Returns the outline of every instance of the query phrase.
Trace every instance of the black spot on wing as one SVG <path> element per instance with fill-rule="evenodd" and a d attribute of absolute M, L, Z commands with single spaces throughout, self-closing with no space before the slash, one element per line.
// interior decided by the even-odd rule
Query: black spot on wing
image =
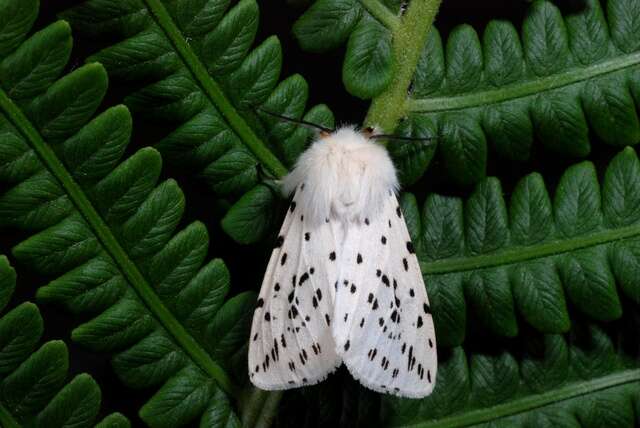
<path fill-rule="evenodd" d="M 281 265 L 285 265 L 287 258 L 287 253 L 284 253 L 281 258 Z"/>
<path fill-rule="evenodd" d="M 305 241 L 309 241 L 310 239 L 310 232 L 306 232 L 304 236 Z"/>
<path fill-rule="evenodd" d="M 403 264 L 405 271 L 408 271 L 409 265 L 408 267 L 408 262 L 406 258 L 403 258 Z"/>
<path fill-rule="evenodd" d="M 336 257 L 336 253 L 335 252 L 331 252 L 329 255 L 329 259 L 332 261 L 335 261 Z"/>
<path fill-rule="evenodd" d="M 391 286 L 388 278 L 386 275 L 382 275 L 382 277 L 381 279 L 383 284 L 387 287 Z"/>
<path fill-rule="evenodd" d="M 300 277 L 298 285 L 300 286 L 304 284 L 309 278 L 309 274 L 306 272 Z"/>
<path fill-rule="evenodd" d="M 397 206 L 396 209 L 396 213 L 399 219 L 400 218 L 402 217 L 402 214 L 400 206 Z"/>
<path fill-rule="evenodd" d="M 357 255 L 357 264 L 361 264 L 363 261 L 362 255 L 359 252 Z"/>
<path fill-rule="evenodd" d="M 381 237 L 381 243 L 384 245 L 386 245 L 387 241 L 387 239 L 384 235 L 382 236 Z"/>
<path fill-rule="evenodd" d="M 264 299 L 263 298 L 259 298 L 257 302 L 257 308 L 259 308 L 263 307 L 264 303 Z"/>
<path fill-rule="evenodd" d="M 276 240 L 276 242 L 274 246 L 276 248 L 278 248 L 282 246 L 284 242 L 284 236 L 280 235 Z"/>
<path fill-rule="evenodd" d="M 296 207 L 296 203 L 297 202 L 293 201 L 290 206 L 290 212 L 294 212 L 294 211 Z"/>
<path fill-rule="evenodd" d="M 414 254 L 415 252 L 415 250 L 412 242 L 411 241 L 407 241 L 406 245 L 407 249 L 410 254 Z"/>

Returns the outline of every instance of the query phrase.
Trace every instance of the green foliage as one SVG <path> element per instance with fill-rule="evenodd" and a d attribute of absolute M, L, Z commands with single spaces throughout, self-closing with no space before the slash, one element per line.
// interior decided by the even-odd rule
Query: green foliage
<path fill-rule="evenodd" d="M 102 62 L 112 78 L 132 83 L 141 88 L 130 94 L 124 101 L 139 117 L 168 126 L 171 132 L 156 143 L 157 149 L 173 164 L 200 176 L 218 197 L 233 201 L 242 196 L 239 203 L 222 224 L 224 230 L 237 241 L 245 243 L 255 242 L 266 233 L 265 228 L 251 229 L 241 218 L 264 218 L 268 225 L 276 210 L 272 203 L 266 204 L 259 186 L 260 163 L 268 174 L 278 177 L 284 175 L 310 138 L 312 131 L 283 122 L 265 114 L 257 115 L 253 109 L 257 106 L 274 113 L 330 125 L 334 122 L 331 112 L 323 105 L 313 107 L 305 114 L 309 86 L 301 76 L 293 75 L 278 83 L 282 60 L 281 45 L 276 37 L 270 37 L 252 50 L 260 16 L 255 0 L 244 0 L 230 7 L 228 0 L 180 0 L 167 3 L 166 7 L 157 0 L 90 0 L 62 14 L 80 32 L 93 37 L 106 37 L 117 42 L 94 55 L 88 60 Z"/>
<path fill-rule="evenodd" d="M 438 156 L 454 183 L 477 186 L 468 198 L 428 194 L 421 211 L 413 194 L 405 193 L 400 201 L 419 256 L 432 305 L 440 350 L 436 393 L 424 400 L 403 400 L 367 393 L 352 383 L 338 393 L 330 383 L 300 393 L 321 409 L 317 422 L 305 409 L 289 408 L 289 413 L 304 413 L 305 425 L 326 425 L 342 405 L 341 423 L 435 426 L 632 426 L 640 424 L 640 352 L 637 338 L 640 297 L 640 162 L 631 147 L 617 154 L 599 180 L 594 164 L 584 162 L 567 169 L 551 198 L 539 173 L 523 177 L 506 202 L 498 178 L 484 178 L 490 145 L 503 159 L 528 160 L 534 139 L 562 154 L 580 158 L 590 153 L 589 130 L 608 145 L 637 144 L 640 134 L 637 111 L 640 7 L 632 0 L 586 0 L 587 7 L 563 18 L 552 2 L 533 1 L 520 35 L 508 21 L 490 22 L 481 38 L 469 25 L 453 29 L 444 46 L 436 29 L 427 32 L 440 0 L 411 1 L 404 13 L 396 0 L 317 0 L 296 23 L 292 31 L 304 49 L 319 52 L 347 43 L 342 79 L 349 94 L 373 101 L 365 122 L 405 136 L 434 139 L 429 142 L 391 142 L 388 147 L 404 186 L 419 182 L 433 157 Z M 311 131 L 258 112 L 253 107 L 330 126 L 334 116 L 324 104 L 307 109 L 308 83 L 298 74 L 279 81 L 283 56 L 278 38 L 269 37 L 254 46 L 259 20 L 256 0 L 89 0 L 62 14 L 77 30 L 107 46 L 70 74 L 59 78 L 70 57 L 72 43 L 68 25 L 63 20 L 29 35 L 37 14 L 37 0 L 0 0 L 0 179 L 9 190 L 0 198 L 0 223 L 32 235 L 13 249 L 16 259 L 52 280 L 37 291 L 39 301 L 59 304 L 86 320 L 72 332 L 72 339 L 97 352 L 111 353 L 114 372 L 128 387 L 157 391 L 138 412 L 149 426 L 239 426 L 238 408 L 244 425 L 269 425 L 281 396 L 254 390 L 241 396 L 231 371 L 245 372 L 246 327 L 252 312 L 253 293 L 243 293 L 226 300 L 230 276 L 222 260 L 206 261 L 209 239 L 201 223 L 180 226 L 186 200 L 174 180 L 158 183 L 162 160 L 156 149 L 143 148 L 122 161 L 131 133 L 129 109 L 116 105 L 93 118 L 107 90 L 106 72 L 128 90 L 125 103 L 144 123 L 161 125 L 156 147 L 173 166 L 199 176 L 215 194 L 211 204 L 226 210 L 220 225 L 237 243 L 252 244 L 276 231 L 282 199 L 276 183 L 307 145 Z M 106 417 L 98 426 L 128 426 L 121 414 Z M 0 291 L 0 304 L 8 301 L 11 292 Z"/>
<path fill-rule="evenodd" d="M 444 48 L 437 30 L 431 31 L 416 73 L 413 90 L 408 105 L 408 113 L 427 117 L 435 123 L 441 135 L 440 152 L 452 178 L 462 184 L 473 183 L 482 178 L 485 172 L 488 143 L 502 157 L 513 160 L 528 160 L 535 136 L 552 151 L 575 157 L 585 156 L 590 152 L 589 129 L 605 143 L 615 145 L 637 144 L 640 140 L 640 124 L 634 102 L 640 95 L 638 75 L 640 36 L 633 23 L 640 21 L 640 10 L 635 2 L 626 0 L 608 0 L 601 5 L 598 0 L 588 0 L 581 10 L 563 18 L 556 6 L 546 0 L 532 3 L 523 24 L 520 38 L 513 24 L 503 21 L 495 21 L 488 24 L 481 39 L 470 26 L 463 25 L 453 30 Z"/>
<path fill-rule="evenodd" d="M 394 14 L 398 12 L 399 3 L 394 1 L 389 9 L 385 4 L 369 1 L 345 0 L 321 0 L 314 3 L 305 14 L 300 17 L 293 27 L 293 32 L 303 49 L 315 52 L 321 52 L 336 48 L 347 40 L 347 48 L 342 72 L 344 84 L 349 93 L 364 99 L 369 99 L 379 94 L 388 87 L 393 77 L 395 62 L 391 49 L 393 28 L 397 23 Z"/>
<path fill-rule="evenodd" d="M 502 157 L 511 160 L 527 160 L 536 137 L 551 150 L 574 157 L 583 157 L 590 153 L 589 129 L 606 144 L 623 146 L 640 142 L 640 124 L 634 101 L 639 99 L 640 9 L 634 0 L 608 0 L 601 5 L 599 0 L 586 0 L 584 8 L 563 18 L 558 8 L 548 1 L 538 0 L 531 5 L 519 35 L 513 24 L 503 21 L 489 22 L 481 38 L 470 25 L 462 25 L 454 29 L 444 44 L 435 28 L 430 31 L 415 72 L 410 97 L 400 103 L 401 115 L 424 127 L 423 135 L 438 136 L 438 156 L 445 165 L 451 180 L 463 185 L 475 184 L 485 176 L 489 145 Z M 388 43 L 389 34 L 398 26 L 397 19 L 381 3 L 365 1 L 322 0 L 315 3 L 296 23 L 293 31 L 304 49 L 334 48 L 348 38 L 343 74 L 346 89 L 357 97 L 374 98 L 381 95 L 399 69 L 394 69 Z M 403 183 L 412 184 L 421 176 L 431 159 L 430 155 L 416 161 L 416 172 L 403 172 Z M 356 3 L 351 14 L 344 13 L 346 4 Z M 332 31 L 316 31 L 324 25 Z"/>
<path fill-rule="evenodd" d="M 121 161 L 131 134 L 131 118 L 126 106 L 111 107 L 91 120 L 107 88 L 106 70 L 98 64 L 87 64 L 60 78 L 72 45 L 68 24 L 59 21 L 29 36 L 33 19 L 11 20 L 22 15 L 13 11 L 0 36 L 12 49 L 0 63 L 0 180 L 9 188 L 0 199 L 0 220 L 4 226 L 22 229 L 33 235 L 15 247 L 12 254 L 21 262 L 53 280 L 37 291 L 39 301 L 61 304 L 71 311 L 94 317 L 73 330 L 72 339 L 95 351 L 112 353 L 113 372 L 131 388 L 160 387 L 139 413 L 150 426 L 178 426 L 202 416 L 227 413 L 226 424 L 238 424 L 237 416 L 229 413 L 228 393 L 234 388 L 227 374 L 231 357 L 244 343 L 254 298 L 252 292 L 242 293 L 224 302 L 229 289 L 229 274 L 221 259 L 205 261 L 209 242 L 207 230 L 199 221 L 178 229 L 184 210 L 184 195 L 173 179 L 158 184 L 162 160 L 156 149 L 144 148 Z M 55 342 L 45 347 L 47 353 L 31 364 L 40 367 L 54 360 L 56 386 L 66 372 L 66 347 Z M 37 10 L 37 1 L 5 0 L 1 11 Z M 29 386 L 13 376 L 16 389 Z M 35 307 L 27 305 L 20 311 L 35 311 Z M 116 416 L 105 424 L 120 423 Z M 20 401 L 13 388 L 11 396 Z"/>
<path fill-rule="evenodd" d="M 414 195 L 403 194 L 402 204 L 417 250 L 432 306 L 439 346 L 458 346 L 464 342 L 469 323 L 499 336 L 516 337 L 524 323 L 543 333 L 564 333 L 570 328 L 569 308 L 593 320 L 608 321 L 619 319 L 622 314 L 622 295 L 640 305 L 640 195 L 637 190 L 640 183 L 640 162 L 633 149 L 626 148 L 612 160 L 605 173 L 602 186 L 598 182 L 593 164 L 587 161 L 570 167 L 561 178 L 552 201 L 539 174 L 534 173 L 522 178 L 513 191 L 507 208 L 499 180 L 486 178 L 466 200 L 432 194 L 428 196 L 420 214 Z"/>
<path fill-rule="evenodd" d="M 77 375 L 67 383 L 69 367 L 69 357 L 67 348 L 63 341 L 53 340 L 39 345 L 44 330 L 43 320 L 37 306 L 25 301 L 0 317 L 0 423 L 5 427 L 27 426 L 52 428 L 73 427 L 91 427 L 100 410 L 101 396 L 100 388 L 91 376 L 85 373 Z M 5 256 L 0 256 L 0 311 L 4 310 L 15 288 L 16 274 Z M 106 419 L 118 420 L 119 424 L 113 427 L 128 427 L 128 421 L 123 415 L 113 414 Z"/>
<path fill-rule="evenodd" d="M 636 411 L 640 396 L 640 350 L 637 338 L 638 320 L 637 313 L 623 320 L 613 334 L 595 323 L 587 323 L 576 326 L 566 335 L 527 335 L 510 346 L 486 351 L 466 352 L 460 347 L 439 353 L 439 365 L 435 389 L 433 395 L 421 400 L 406 400 L 384 397 L 386 426 L 443 427 L 477 426 L 496 427 L 632 427 L 640 424 L 640 414 Z"/>

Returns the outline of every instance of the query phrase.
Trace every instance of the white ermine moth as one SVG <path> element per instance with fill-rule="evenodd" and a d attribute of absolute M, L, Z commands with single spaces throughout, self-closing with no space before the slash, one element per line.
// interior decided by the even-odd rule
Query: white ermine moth
<path fill-rule="evenodd" d="M 399 186 L 394 166 L 385 148 L 369 139 L 369 135 L 349 126 L 330 133 L 323 133 L 300 157 L 294 169 L 283 181 L 283 192 L 294 195 L 267 267 L 253 319 L 249 352 L 249 375 L 253 384 L 262 389 L 277 390 L 313 384 L 322 380 L 344 362 L 351 374 L 365 386 L 376 391 L 404 397 L 420 398 L 430 394 L 434 386 L 437 367 L 436 342 L 430 307 L 419 265 L 396 195 Z"/>

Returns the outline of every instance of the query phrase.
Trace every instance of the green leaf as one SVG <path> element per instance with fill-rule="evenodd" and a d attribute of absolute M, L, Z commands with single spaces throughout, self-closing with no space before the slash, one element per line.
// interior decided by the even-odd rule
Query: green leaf
<path fill-rule="evenodd" d="M 62 304 L 74 313 L 83 313 L 86 321 L 74 330 L 71 339 L 97 351 L 111 351 L 114 373 L 129 387 L 160 386 L 160 391 L 143 407 L 140 414 L 150 426 L 184 425 L 202 416 L 215 393 L 233 394 L 235 389 L 227 373 L 230 364 L 228 356 L 243 346 L 253 306 L 253 293 L 242 293 L 224 302 L 229 289 L 229 273 L 221 260 L 206 260 L 209 240 L 206 228 L 199 222 L 181 226 L 185 203 L 183 193 L 173 179 L 159 183 L 162 159 L 155 149 L 143 148 L 121 161 L 131 134 L 131 119 L 126 106 L 114 106 L 92 119 L 108 87 L 105 68 L 94 63 L 80 67 L 53 82 L 44 73 L 30 104 L 23 106 L 0 81 L 0 134 L 11 137 L 0 139 L 0 161 L 6 193 L 0 197 L 0 212 L 4 225 L 22 229 L 28 238 L 14 247 L 12 255 L 35 271 L 52 279 L 36 292 L 40 301 Z M 34 305 L 23 304 L 4 317 L 0 325 L 3 331 L 0 376 L 7 375 L 0 387 L 0 396 L 14 416 L 21 417 L 42 411 L 42 420 L 67 421 L 82 415 L 69 414 L 77 407 L 95 408 L 100 396 L 88 389 L 88 380 L 82 377 L 60 390 L 67 372 L 66 346 L 54 341 L 33 352 L 42 331 L 42 322 Z M 16 64 L 30 58 L 30 52 L 52 52 L 59 39 L 44 36 L 59 27 L 68 29 L 64 23 L 56 23 L 30 36 L 0 63 L 0 71 L 9 60 Z M 181 395 L 194 378 L 207 387 L 197 387 L 198 402 Z M 28 73 L 28 68 L 11 68 L 15 81 L 21 81 L 20 71 Z M 27 164 L 32 175 L 21 174 L 17 168 Z M 122 425 L 122 418 L 114 417 L 115 423 Z M 7 282 L 11 275 L 0 275 Z"/>
<path fill-rule="evenodd" d="M 454 29 L 446 42 L 446 53 L 436 29 L 431 31 L 415 74 L 412 93 L 408 102 L 407 114 L 429 117 L 441 130 L 440 153 L 452 180 L 463 185 L 474 184 L 484 177 L 487 163 L 486 147 L 487 143 L 502 157 L 511 160 L 525 160 L 529 158 L 534 139 L 541 141 L 550 150 L 574 157 L 584 157 L 591 151 L 590 130 L 606 144 L 618 146 L 631 145 L 640 142 L 640 123 L 635 106 L 639 88 L 636 77 L 638 69 L 640 43 L 634 25 L 640 21 L 640 9 L 632 2 L 625 0 L 608 0 L 606 13 L 598 0 L 588 0 L 582 8 L 563 18 L 558 8 L 548 1 L 536 0 L 529 8 L 520 37 L 511 23 L 500 21 L 489 22 L 484 32 L 481 45 L 474 30 L 467 25 Z M 446 129 L 452 122 L 464 124 L 477 132 L 464 134 L 462 143 Z M 463 156 L 460 146 L 470 147 Z"/>
<path fill-rule="evenodd" d="M 222 220 L 222 226 L 231 237 L 239 243 L 248 244 L 259 240 L 276 227 L 273 208 L 277 200 L 277 193 L 272 187 L 265 185 L 259 185 L 245 195 L 230 209 Z"/>
<path fill-rule="evenodd" d="M 618 146 L 632 145 L 640 142 L 640 123 L 634 101 L 640 94 L 637 76 L 640 43 L 634 31 L 640 18 L 640 9 L 628 0 L 608 0 L 606 14 L 599 0 L 588 0 L 582 8 L 563 18 L 558 8 L 547 0 L 538 0 L 532 3 L 524 21 L 521 36 L 510 22 L 490 21 L 481 38 L 470 25 L 461 25 L 451 31 L 448 40 L 442 41 L 437 29 L 428 30 L 439 4 L 437 0 L 422 2 L 399 16 L 395 16 L 393 7 L 374 0 L 362 0 L 352 15 L 340 10 L 345 2 L 317 1 L 294 25 L 294 31 L 303 49 L 334 48 L 348 38 L 343 73 L 344 86 L 352 95 L 373 100 L 365 124 L 380 126 L 390 133 L 400 120 L 409 116 L 412 121 L 428 120 L 439 140 L 437 157 L 444 165 L 450 180 L 462 186 L 473 185 L 485 177 L 489 150 L 508 160 L 527 160 L 530 156 L 534 139 L 541 141 L 550 150 L 574 157 L 584 157 L 591 152 L 590 130 L 607 144 Z M 421 158 L 419 167 L 399 164 L 400 174 L 409 185 L 415 181 L 413 169 L 424 172 L 431 160 Z"/>
<path fill-rule="evenodd" d="M 325 106 L 321 115 L 317 106 L 305 113 L 308 90 L 306 82 L 298 75 L 292 76 L 279 83 L 282 60 L 282 49 L 277 37 L 269 37 L 253 48 L 259 22 L 258 4 L 253 0 L 243 0 L 229 7 L 229 0 L 178 0 L 165 6 L 158 0 L 89 0 L 61 14 L 80 32 L 95 37 L 107 36 L 118 41 L 93 55 L 89 60 L 102 62 L 112 78 L 129 83 L 135 88 L 124 101 L 139 118 L 154 124 L 161 124 L 167 131 L 154 145 L 175 168 L 199 176 L 220 199 L 237 203 L 236 212 L 245 210 L 246 205 L 261 207 L 260 192 L 260 168 L 269 175 L 278 178 L 285 174 L 312 134 L 307 130 L 297 130 L 254 111 L 255 107 L 297 118 L 304 116 L 312 120 L 329 121 L 330 115 Z M 240 243 L 252 243 L 263 235 L 259 233 L 242 236 Z M 240 235 L 223 221 L 223 229 L 235 239 Z M 260 217 L 270 217 L 272 206 L 262 205 Z"/>
<path fill-rule="evenodd" d="M 343 81 L 346 88 L 350 93 L 363 99 L 368 99 L 379 93 L 387 87 L 392 79 L 394 66 L 391 51 L 391 32 L 373 18 L 361 19 L 349 39 L 343 69 Z"/>
<path fill-rule="evenodd" d="M 569 427 L 592 426 L 632 427 L 640 423 L 640 416 L 633 409 L 640 396 L 640 370 L 638 347 L 625 348 L 620 343 L 633 338 L 638 325 L 632 316 L 627 318 L 628 328 L 619 328 L 608 332 L 599 325 L 589 323 L 576 327 L 566 336 L 560 335 L 527 334 L 517 340 L 515 350 L 499 347 L 490 350 L 466 351 L 459 347 L 439 354 L 439 363 L 436 386 L 432 395 L 420 400 L 404 400 L 389 396 L 382 397 L 387 426 L 453 427 L 458 426 L 550 427 L 565 426 Z"/>
<path fill-rule="evenodd" d="M 362 14 L 362 8 L 357 0 L 320 0 L 313 3 L 312 7 L 301 17 L 296 22 L 293 27 L 293 33 L 303 49 L 316 52 L 320 52 L 335 48 L 346 41 Z"/>
<path fill-rule="evenodd" d="M 434 123 L 426 117 L 409 116 L 406 120 L 402 121 L 396 130 L 396 134 L 400 136 L 414 138 L 414 141 L 392 141 L 387 147 L 390 154 L 399 173 L 399 179 L 402 184 L 406 186 L 411 185 L 421 178 L 435 153 L 436 149 L 436 141 L 437 129 Z"/>
<path fill-rule="evenodd" d="M 513 189 L 508 207 L 497 179 L 489 178 L 479 183 L 467 201 L 431 194 L 427 198 L 419 221 L 414 198 L 403 206 L 416 247 L 432 306 L 439 346 L 459 346 L 467 334 L 465 318 L 478 320 L 482 326 L 498 336 L 513 337 L 527 324 L 542 333 L 555 334 L 566 332 L 570 328 L 569 309 L 594 320 L 614 321 L 623 315 L 623 296 L 640 303 L 640 263 L 638 258 L 640 245 L 640 196 L 631 187 L 640 180 L 640 162 L 634 150 L 627 147 L 613 159 L 606 170 L 602 185 L 598 183 L 594 166 L 586 161 L 570 167 L 560 178 L 552 203 L 541 176 L 537 172 L 524 177 Z"/>
<path fill-rule="evenodd" d="M 88 374 L 78 374 L 68 382 L 69 360 L 67 347 L 62 341 L 54 340 L 39 345 L 43 334 L 43 320 L 37 306 L 26 301 L 0 317 L 0 422 L 4 427 L 25 426 L 48 427 L 91 427 L 99 412 L 101 403 L 101 391 L 94 379 Z M 15 290 L 16 274 L 5 256 L 0 256 L 0 293 L 7 301 Z M 121 421 L 128 423 L 127 419 L 121 416 Z"/>
<path fill-rule="evenodd" d="M 130 428 L 131 426 L 130 422 L 126 417 L 119 413 L 115 413 L 109 415 L 102 420 L 97 424 L 96 424 L 95 428 Z"/>

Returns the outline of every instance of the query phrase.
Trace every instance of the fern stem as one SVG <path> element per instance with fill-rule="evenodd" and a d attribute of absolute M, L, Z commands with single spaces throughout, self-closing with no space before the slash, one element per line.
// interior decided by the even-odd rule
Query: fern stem
<path fill-rule="evenodd" d="M 383 4 L 377 0 L 360 0 L 360 2 L 365 9 L 382 24 L 389 29 L 395 32 L 400 24 L 400 19 L 395 15 Z"/>
<path fill-rule="evenodd" d="M 283 395 L 283 391 L 266 391 L 256 388 L 252 388 L 242 408 L 242 426 L 256 428 L 270 428 L 278 409 L 278 405 Z"/>
<path fill-rule="evenodd" d="M 277 177 L 281 177 L 287 174 L 288 170 L 257 136 L 225 96 L 220 86 L 209 74 L 206 68 L 188 44 L 163 4 L 158 0 L 144 0 L 144 2 L 159 26 L 163 31 L 193 77 L 213 104 L 220 112 L 243 142 L 269 172 Z"/>
<path fill-rule="evenodd" d="M 186 353 L 230 395 L 235 392 L 232 384 L 228 376 L 224 371 L 186 330 L 166 307 L 114 236 L 109 227 L 100 216 L 82 189 L 75 181 L 55 153 L 45 142 L 39 133 L 29 120 L 7 95 L 4 90 L 0 88 L 0 106 L 14 126 L 19 130 L 51 174 L 55 177 L 117 265 L 147 307 L 179 345 L 183 347 Z M 86 67 L 102 67 L 95 64 Z M 146 150 L 155 150 L 150 148 Z"/>
<path fill-rule="evenodd" d="M 0 403 L 0 426 L 4 428 L 20 428 L 21 426 L 13 417 L 9 411 Z"/>
<path fill-rule="evenodd" d="M 497 89 L 473 92 L 463 95 L 421 99 L 411 99 L 407 101 L 407 107 L 410 111 L 426 113 L 467 108 L 491 104 L 524 97 L 591 79 L 640 64 L 640 52 L 608 60 L 582 68 L 572 68 L 559 73 L 501 87 Z"/>
<path fill-rule="evenodd" d="M 640 369 L 624 371 L 592 380 L 573 383 L 561 388 L 538 394 L 528 396 L 497 405 L 479 409 L 429 422 L 404 426 L 415 428 L 448 428 L 469 426 L 491 421 L 555 403 L 602 390 L 630 383 L 639 382 L 640 388 Z"/>
<path fill-rule="evenodd" d="M 564 240 L 560 240 L 529 246 L 519 246 L 489 254 L 438 260 L 421 264 L 422 274 L 441 274 L 486 268 L 516 263 L 534 259 L 542 258 L 558 254 L 575 251 L 579 249 L 601 245 L 620 240 L 628 239 L 640 235 L 640 224 L 616 229 L 607 230 L 587 235 Z"/>
<path fill-rule="evenodd" d="M 392 132 L 400 119 L 407 113 L 407 93 L 430 27 L 434 20 L 442 0 L 414 0 L 409 3 L 406 13 L 400 19 L 400 25 L 392 31 L 393 41 L 392 49 L 395 62 L 395 77 L 387 89 L 372 101 L 365 122 L 366 126 L 378 126 L 388 132 Z"/>

